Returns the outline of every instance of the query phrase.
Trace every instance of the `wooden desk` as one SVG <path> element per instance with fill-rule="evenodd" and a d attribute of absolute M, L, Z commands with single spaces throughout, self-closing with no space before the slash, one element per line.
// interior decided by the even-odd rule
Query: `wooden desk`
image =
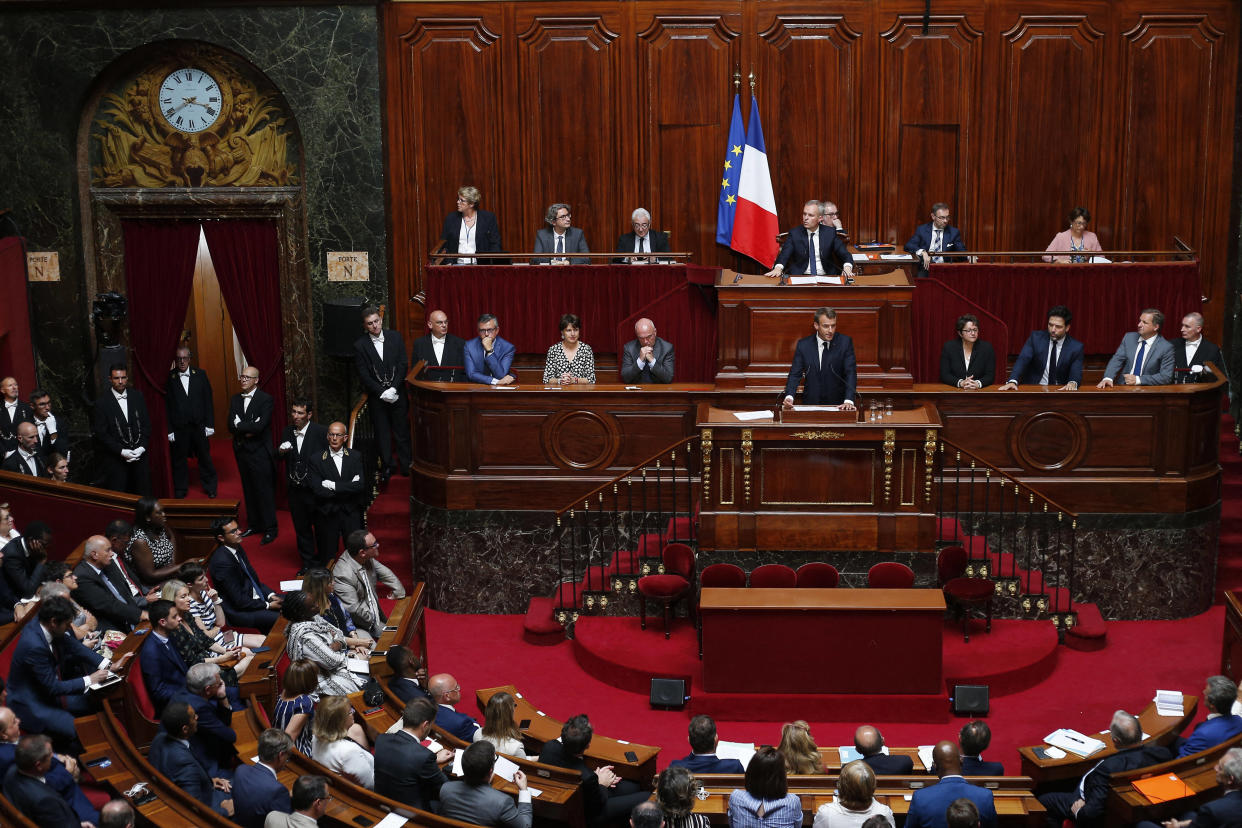
<path fill-rule="evenodd" d="M 1049 787 L 1053 783 L 1079 779 L 1099 761 L 1117 752 L 1110 735 L 1105 731 L 1094 736 L 1105 743 L 1105 750 L 1084 758 L 1069 753 L 1062 759 L 1040 758 L 1034 754 L 1034 749 L 1045 745 L 1019 747 L 1022 773 L 1034 780 L 1037 788 Z M 1158 715 L 1153 701 L 1138 715 L 1142 731 L 1150 737 L 1144 744 L 1157 744 L 1166 745 L 1174 741 L 1196 716 L 1199 699 L 1195 696 L 1186 695 L 1184 699 L 1184 712 L 1182 716 L 1166 717 Z"/>
<path fill-rule="evenodd" d="M 858 275 L 853 286 L 803 286 L 781 285 L 778 279 L 723 270 L 717 281 L 718 356 L 716 382 L 719 389 L 784 386 L 798 339 L 812 334 L 814 309 L 826 306 L 837 310 L 840 330 L 853 338 L 860 387 L 905 388 L 912 387 L 911 310 L 914 289 L 904 269 L 894 268 L 885 273 Z"/>
<path fill-rule="evenodd" d="M 943 692 L 941 649 L 941 634 L 945 604 L 942 591 L 931 589 L 730 589 L 708 588 L 701 591 L 700 616 L 703 633 L 703 689 L 709 692 L 767 693 L 775 685 L 787 693 L 857 693 L 934 694 Z M 851 670 L 842 670 L 838 659 L 822 657 L 809 642 L 851 641 Z M 762 669 L 755 669 L 753 657 L 761 654 Z"/>
<path fill-rule="evenodd" d="M 1242 735 L 1238 735 L 1206 750 L 1162 763 L 1115 774 L 1111 776 L 1106 811 L 1106 824 L 1111 828 L 1131 825 L 1140 820 L 1161 821 L 1176 817 L 1222 795 L 1224 791 L 1216 780 L 1215 765 L 1230 749 L 1242 746 Z M 1175 774 L 1194 792 L 1189 796 L 1167 802 L 1153 803 L 1134 785 L 1137 780 Z"/>
<path fill-rule="evenodd" d="M 926 404 L 895 412 L 881 422 L 857 422 L 868 412 L 843 413 L 855 422 L 827 421 L 834 413 L 782 412 L 791 422 L 739 421 L 732 412 L 700 403 L 697 422 L 703 453 L 701 461 L 702 496 L 698 542 L 700 549 L 782 550 L 933 550 L 935 536 L 934 453 L 940 422 L 934 407 Z"/>

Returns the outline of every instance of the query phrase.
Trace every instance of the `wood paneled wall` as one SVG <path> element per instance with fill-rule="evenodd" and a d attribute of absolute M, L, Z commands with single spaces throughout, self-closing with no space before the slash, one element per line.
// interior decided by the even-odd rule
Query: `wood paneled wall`
<path fill-rule="evenodd" d="M 420 290 L 422 269 L 460 185 L 473 184 L 484 192 L 483 208 L 497 212 L 507 249 L 529 252 L 547 204 L 568 201 L 593 250 L 611 250 L 639 204 L 653 211 L 655 226 L 671 230 L 673 249 L 694 251 L 697 262 L 755 269 L 714 242 L 717 197 L 733 94 L 732 73 L 754 71 L 781 226 L 794 226 L 808 197 L 835 200 L 854 239 L 904 242 L 938 200 L 948 201 L 971 250 L 1041 249 L 1065 226 L 1069 208 L 1085 205 L 1105 249 L 1168 249 L 1177 234 L 1200 250 L 1210 338 L 1221 340 L 1229 225 L 1240 11 L 1235 0 L 1183 4 L 1170 0 L 933 0 L 927 34 L 919 0 L 771 2 L 512 0 L 486 3 L 398 2 L 385 6 L 384 27 L 393 296 L 399 322 L 408 331 L 417 311 L 406 299 Z M 455 332 L 469 336 L 472 320 L 451 320 Z M 743 111 L 749 113 L 750 92 L 743 80 Z"/>

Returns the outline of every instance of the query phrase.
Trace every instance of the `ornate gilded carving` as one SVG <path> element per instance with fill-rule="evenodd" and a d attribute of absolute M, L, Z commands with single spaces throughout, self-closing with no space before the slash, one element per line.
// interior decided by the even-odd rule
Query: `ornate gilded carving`
<path fill-rule="evenodd" d="M 932 429 L 926 429 L 925 434 L 924 452 L 925 456 L 925 470 L 924 491 L 925 503 L 930 504 L 932 500 L 932 489 L 934 474 L 934 465 L 937 446 L 937 432 Z"/>
<path fill-rule="evenodd" d="M 202 44 L 181 44 L 154 57 L 147 67 L 102 97 L 90 128 L 92 186 L 105 188 L 226 187 L 286 186 L 298 183 L 298 146 L 292 118 L 279 94 L 261 77 L 253 77 L 250 69 L 226 53 Z M 191 66 L 209 73 L 219 84 L 220 108 L 209 128 L 196 132 L 183 132 L 170 125 L 162 113 L 177 112 L 177 107 L 200 103 L 186 99 L 182 104 L 162 98 L 161 86 L 171 73 Z"/>
<path fill-rule="evenodd" d="M 751 491 L 751 476 L 753 444 L 753 432 L 749 429 L 744 429 L 742 433 L 741 447 L 743 455 L 744 497 L 744 502 L 749 503 Z"/>
<path fill-rule="evenodd" d="M 806 431 L 793 433 L 791 436 L 799 439 L 816 440 L 824 439 L 829 440 L 841 439 L 845 437 L 844 432 L 830 431 Z"/>
<path fill-rule="evenodd" d="M 702 429 L 701 434 L 701 474 L 702 496 L 705 503 L 711 503 L 710 494 L 711 461 L 712 451 L 712 429 Z"/>
<path fill-rule="evenodd" d="M 884 432 L 884 442 L 883 446 L 884 456 L 884 493 L 885 503 L 891 503 L 892 480 L 893 466 L 893 457 L 895 446 L 895 437 L 896 433 L 894 429 L 886 429 Z"/>

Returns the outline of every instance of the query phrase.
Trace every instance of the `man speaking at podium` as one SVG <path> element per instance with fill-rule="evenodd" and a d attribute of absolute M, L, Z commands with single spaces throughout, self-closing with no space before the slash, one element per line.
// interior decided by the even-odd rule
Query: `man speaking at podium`
<path fill-rule="evenodd" d="M 837 314 L 834 309 L 822 307 L 816 310 L 814 318 L 814 334 L 798 341 L 792 367 L 788 376 L 783 403 L 784 408 L 791 409 L 799 383 L 805 375 L 803 403 L 810 405 L 838 405 L 845 410 L 855 410 L 854 399 L 856 391 L 856 361 L 851 337 L 836 332 Z"/>

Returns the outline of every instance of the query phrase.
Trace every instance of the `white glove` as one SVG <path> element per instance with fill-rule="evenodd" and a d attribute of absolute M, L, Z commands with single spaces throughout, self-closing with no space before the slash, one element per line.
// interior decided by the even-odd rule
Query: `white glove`
<path fill-rule="evenodd" d="M 398 391 L 394 388 L 387 388 L 380 396 L 381 400 L 387 403 L 393 403 L 397 401 L 398 397 Z"/>
<path fill-rule="evenodd" d="M 240 424 L 241 419 L 240 415 L 235 415 L 233 421 L 233 423 L 235 427 Z"/>
<path fill-rule="evenodd" d="M 136 459 L 137 455 L 133 451 L 129 449 L 122 449 L 120 453 L 121 455 L 127 462 Z"/>
<path fill-rule="evenodd" d="M 175 434 L 170 432 L 167 436 L 168 437 L 168 441 L 171 443 L 175 442 Z"/>
<path fill-rule="evenodd" d="M 1189 368 L 1191 373 L 1196 374 L 1202 373 L 1204 370 L 1204 366 L 1200 365 L 1194 365 Z"/>
<path fill-rule="evenodd" d="M 208 427 L 204 427 L 204 432 L 205 436 L 209 438 L 213 436 L 215 432 L 214 428 Z"/>
<path fill-rule="evenodd" d="M 278 447 L 280 451 L 288 451 L 293 447 L 289 441 L 284 441 Z"/>
<path fill-rule="evenodd" d="M 322 486 L 326 489 L 330 491 L 335 491 L 336 487 L 335 482 L 331 480 L 322 480 Z"/>
<path fill-rule="evenodd" d="M 351 482 L 355 483 L 360 482 L 360 477 L 359 475 L 355 475 Z"/>
<path fill-rule="evenodd" d="M 134 460 L 140 458 L 146 451 L 145 447 L 140 447 L 133 450 Z"/>

